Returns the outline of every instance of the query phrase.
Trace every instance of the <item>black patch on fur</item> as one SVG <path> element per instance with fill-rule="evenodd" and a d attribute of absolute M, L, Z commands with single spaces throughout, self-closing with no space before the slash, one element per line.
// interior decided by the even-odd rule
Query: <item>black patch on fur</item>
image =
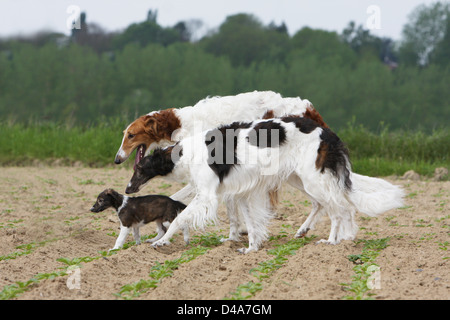
<path fill-rule="evenodd" d="M 149 196 L 134 197 L 130 197 L 125 205 L 119 213 L 119 218 L 124 226 L 130 227 L 143 221 L 144 224 L 158 220 L 162 222 L 171 222 L 176 218 L 178 214 L 186 208 L 186 205 L 178 201 L 176 201 L 166 196 L 160 195 L 147 195 Z"/>
<path fill-rule="evenodd" d="M 158 148 L 154 150 L 153 154 L 143 158 L 139 164 L 142 169 L 143 173 L 150 175 L 159 175 L 164 176 L 170 173 L 173 169 L 175 165 L 171 157 L 171 153 L 172 149 Z"/>
<path fill-rule="evenodd" d="M 137 164 L 133 175 L 128 186 L 127 185 L 126 192 L 128 194 L 137 192 L 139 187 L 145 183 L 149 180 L 157 176 L 164 176 L 172 172 L 174 168 L 175 164 L 172 159 L 172 154 L 176 146 L 179 153 L 180 158 L 182 154 L 182 150 L 177 143 L 176 145 L 165 148 L 159 148 L 155 149 L 151 155 L 145 157 Z M 175 156 L 174 159 L 178 159 Z"/>
<path fill-rule="evenodd" d="M 205 141 L 208 151 L 208 164 L 210 167 L 216 174 L 219 178 L 220 182 L 228 175 L 233 166 L 237 164 L 238 160 L 236 155 L 237 137 L 240 129 L 245 129 L 250 127 L 252 123 L 234 122 L 231 124 L 222 126 L 216 129 L 211 130 L 206 133 Z"/>
<path fill-rule="evenodd" d="M 320 170 L 322 174 L 326 168 L 330 170 L 338 179 L 344 176 L 344 185 L 347 190 L 351 190 L 352 186 L 352 183 L 350 179 L 350 172 L 347 166 L 349 159 L 349 151 L 345 145 L 335 133 L 328 128 L 322 128 L 322 132 L 320 136 L 321 140 L 318 151 L 318 156 L 316 163 L 320 163 L 321 166 Z M 322 160 L 318 157 L 323 157 Z"/>
<path fill-rule="evenodd" d="M 257 137 L 252 136 L 252 132 L 249 133 L 249 136 L 246 137 L 247 141 L 252 145 L 262 148 L 273 148 L 278 147 L 283 144 L 286 140 L 286 132 L 280 123 L 271 120 L 267 121 L 261 122 L 254 126 L 253 130 Z"/>
<path fill-rule="evenodd" d="M 309 118 L 307 118 L 296 116 L 288 116 L 280 118 L 282 121 L 288 123 L 293 122 L 298 129 L 303 133 L 308 134 L 315 130 L 316 128 L 321 126 L 317 123 L 317 122 Z"/>
<path fill-rule="evenodd" d="M 319 127 L 322 128 L 322 132 L 320 136 L 321 142 L 317 151 L 316 167 L 323 173 L 325 169 L 329 169 L 338 179 L 344 178 L 344 185 L 347 190 L 351 190 L 352 186 L 352 183 L 350 179 L 350 172 L 346 165 L 349 163 L 349 153 L 347 147 L 331 129 L 319 126 L 321 125 L 312 119 L 296 116 L 287 116 L 281 118 L 282 121 L 288 123 L 294 123 L 297 128 L 302 132 L 306 134 L 310 133 Z"/>
<path fill-rule="evenodd" d="M 118 216 L 122 224 L 127 227 L 131 227 L 141 222 L 145 224 L 155 221 L 166 222 L 172 222 L 180 212 L 186 208 L 186 205 L 181 202 L 173 200 L 169 197 L 162 195 L 147 195 L 149 196 L 129 197 L 127 203 L 120 211 Z M 100 193 L 95 204 L 91 209 L 92 212 L 101 212 L 111 207 L 116 210 L 123 205 L 124 196 L 111 189 L 108 189 Z"/>
<path fill-rule="evenodd" d="M 112 207 L 116 210 L 122 205 L 123 201 L 123 196 L 119 194 L 119 193 L 112 189 L 107 189 L 98 195 L 97 200 L 93 207 L 90 210 L 93 212 L 99 212 L 103 211 L 108 208 Z"/>

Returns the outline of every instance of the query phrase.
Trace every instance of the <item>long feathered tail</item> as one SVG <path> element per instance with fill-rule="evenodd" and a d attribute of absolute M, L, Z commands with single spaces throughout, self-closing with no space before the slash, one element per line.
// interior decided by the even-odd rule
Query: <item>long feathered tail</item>
<path fill-rule="evenodd" d="M 346 193 L 350 202 L 354 204 L 358 211 L 373 217 L 392 209 L 398 208 L 403 206 L 404 191 L 399 187 L 379 178 L 370 177 L 350 172 L 350 179 L 352 183 L 352 190 Z"/>

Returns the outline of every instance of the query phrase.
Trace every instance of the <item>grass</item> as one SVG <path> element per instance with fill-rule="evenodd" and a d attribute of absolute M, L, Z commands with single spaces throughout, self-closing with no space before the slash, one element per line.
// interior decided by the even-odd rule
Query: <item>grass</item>
<path fill-rule="evenodd" d="M 71 127 L 66 125 L 52 123 L 27 125 L 4 122 L 0 124 L 0 165 L 31 165 L 35 160 L 52 162 L 59 158 L 59 163 L 67 165 L 80 162 L 88 166 L 99 167 L 112 164 L 116 152 L 122 140 L 122 131 L 128 124 L 121 120 L 111 119 L 98 126 Z M 372 176 L 402 175 L 409 170 L 413 170 L 422 175 L 432 176 L 436 167 L 450 167 L 450 129 L 440 129 L 428 134 L 421 131 L 398 131 L 392 132 L 384 127 L 376 133 L 371 132 L 361 126 L 351 123 L 346 127 L 338 132 L 339 137 L 348 145 L 353 166 L 355 172 Z M 91 180 L 87 180 L 79 183 L 88 184 L 97 184 Z M 160 189 L 166 189 L 167 185 L 161 185 Z M 449 180 L 448 174 L 444 179 Z"/>
<path fill-rule="evenodd" d="M 362 126 L 358 126 L 354 122 L 348 124 L 348 126 L 338 132 L 339 137 L 346 143 L 350 151 L 350 155 L 354 171 L 365 175 L 376 176 L 401 175 L 409 170 L 413 170 L 422 175 L 429 176 L 433 175 L 435 168 L 440 167 L 450 167 L 450 129 L 446 128 L 433 131 L 431 134 L 427 134 L 422 131 L 390 131 L 384 126 L 376 133 L 371 132 Z M 448 174 L 444 179 L 449 180 Z"/>
<path fill-rule="evenodd" d="M 69 165 L 77 161 L 89 166 L 104 166 L 102 165 L 113 163 L 115 153 L 119 146 L 122 139 L 122 132 L 126 124 L 119 121 L 109 121 L 100 126 L 74 127 L 52 123 L 27 125 L 2 123 L 0 126 L 0 147 L 3 151 L 0 157 L 0 165 L 31 165 L 35 160 L 44 161 L 52 161 L 56 159 L 62 159 L 59 163 Z"/>

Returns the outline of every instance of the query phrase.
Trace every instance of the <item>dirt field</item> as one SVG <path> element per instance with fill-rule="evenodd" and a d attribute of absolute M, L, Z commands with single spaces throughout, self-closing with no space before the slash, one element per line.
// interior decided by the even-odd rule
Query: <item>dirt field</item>
<path fill-rule="evenodd" d="M 118 217 L 113 209 L 95 214 L 89 211 L 99 193 L 107 188 L 113 188 L 122 193 L 131 176 L 131 170 L 122 168 L 93 169 L 78 167 L 36 167 L 14 168 L 0 168 L 0 292 L 14 291 L 22 285 L 24 289 L 16 293 L 13 299 L 116 299 L 122 287 L 143 280 L 149 280 L 150 271 L 161 262 L 176 260 L 196 244 L 185 246 L 180 232 L 170 246 L 156 249 L 144 244 L 123 249 L 112 255 L 104 256 L 98 252 L 112 248 L 119 231 Z M 381 250 L 375 261 L 380 268 L 379 286 L 371 291 L 374 299 L 450 299 L 450 182 L 419 181 L 388 179 L 406 188 L 406 207 L 390 211 L 375 219 L 358 214 L 357 221 L 360 228 L 357 239 L 376 239 L 389 238 L 387 247 Z M 272 238 L 264 243 L 259 252 L 240 255 L 236 250 L 247 245 L 245 235 L 241 243 L 227 243 L 209 246 L 204 253 L 178 266 L 170 275 L 159 280 L 156 287 L 140 294 L 136 299 L 218 300 L 228 298 L 238 287 L 250 282 L 260 282 L 249 272 L 261 263 L 273 259 L 269 250 L 288 242 L 312 208 L 301 192 L 287 186 L 283 190 L 277 214 L 270 227 Z M 356 241 L 345 241 L 338 245 L 315 244 L 316 240 L 328 237 L 330 225 L 327 216 L 308 234 L 318 236 L 313 241 L 300 248 L 267 277 L 260 281 L 261 288 L 250 299 L 270 300 L 313 299 L 340 299 L 349 294 L 341 283 L 352 283 L 355 265 L 347 256 L 362 253 L 363 244 Z M 156 178 L 141 191 L 139 195 L 157 193 L 169 195 L 180 189 L 182 185 Z M 193 236 L 203 234 L 225 236 L 229 233 L 225 209 L 221 205 L 219 213 L 221 224 L 206 228 L 203 232 L 191 231 Z M 141 236 L 155 233 L 155 224 L 151 223 L 141 229 Z M 73 269 L 68 269 L 67 259 L 78 262 Z"/>

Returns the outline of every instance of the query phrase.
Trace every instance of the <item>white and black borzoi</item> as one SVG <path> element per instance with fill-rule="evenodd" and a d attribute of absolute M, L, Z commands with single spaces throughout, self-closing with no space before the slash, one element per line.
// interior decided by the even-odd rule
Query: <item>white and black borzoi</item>
<path fill-rule="evenodd" d="M 293 186 L 305 192 L 310 198 L 313 204 L 312 212 L 297 232 L 296 237 L 304 236 L 315 224 L 323 214 L 327 213 L 331 221 L 331 230 L 328 240 L 320 240 L 335 245 L 342 240 L 350 240 L 355 238 L 358 228 L 354 219 L 356 210 L 371 216 L 375 216 L 388 210 L 402 206 L 403 193 L 401 189 L 381 179 L 364 176 L 352 172 L 347 149 L 341 140 L 330 129 L 321 127 L 317 122 L 307 118 L 289 116 L 276 119 L 260 120 L 249 123 L 235 123 L 186 138 L 174 145 L 163 149 L 156 149 L 153 154 L 142 159 L 128 185 L 125 193 L 134 193 L 150 179 L 156 176 L 164 176 L 177 180 L 188 179 L 196 191 L 196 196 L 181 214 L 173 221 L 165 235 L 159 240 L 153 243 L 153 246 L 167 245 L 174 232 L 187 226 L 204 227 L 208 221 L 216 221 L 218 204 L 221 197 L 226 200 L 230 224 L 230 234 L 228 240 L 239 240 L 237 211 L 242 212 L 248 233 L 250 247 L 239 250 L 245 253 L 258 249 L 267 236 L 267 224 L 273 215 L 267 194 L 267 190 L 274 190 L 286 181 Z"/>
<path fill-rule="evenodd" d="M 130 197 L 122 195 L 112 189 L 106 189 L 98 195 L 96 202 L 90 210 L 92 212 L 101 212 L 111 207 L 116 209 L 120 222 L 120 233 L 112 250 L 118 249 L 122 247 L 131 229 L 137 245 L 140 244 L 140 239 L 139 228 L 148 223 L 155 221 L 157 225 L 157 236 L 146 241 L 151 243 L 158 240 L 164 235 L 167 230 L 163 223 L 166 222 L 171 222 L 176 218 L 178 214 L 186 208 L 185 204 L 162 195 L 151 195 L 136 197 Z M 189 241 L 189 228 L 184 228 L 184 239 L 187 244 Z"/>

